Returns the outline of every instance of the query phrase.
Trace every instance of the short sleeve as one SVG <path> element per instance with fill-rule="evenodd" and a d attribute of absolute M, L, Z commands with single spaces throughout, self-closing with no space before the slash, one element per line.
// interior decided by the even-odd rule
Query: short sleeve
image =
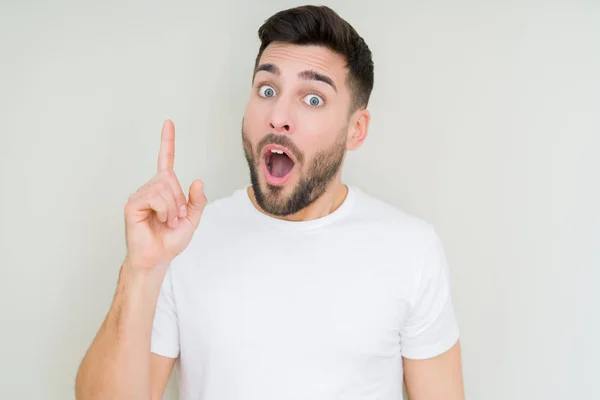
<path fill-rule="evenodd" d="M 436 231 L 432 228 L 426 236 L 425 245 L 425 251 L 420 277 L 410 312 L 400 335 L 403 356 L 410 359 L 424 359 L 434 357 L 448 350 L 458 341 L 459 331 L 453 307 L 451 296 L 449 269 L 441 241 Z"/>
<path fill-rule="evenodd" d="M 151 340 L 151 352 L 167 357 L 177 358 L 179 354 L 179 333 L 177 311 L 175 305 L 172 281 L 171 268 L 169 268 L 166 273 L 163 281 L 154 317 Z"/>

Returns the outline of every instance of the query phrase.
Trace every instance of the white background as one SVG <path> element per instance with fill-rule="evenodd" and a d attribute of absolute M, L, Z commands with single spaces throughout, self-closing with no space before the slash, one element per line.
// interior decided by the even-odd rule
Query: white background
<path fill-rule="evenodd" d="M 597 289 L 600 274 L 600 3 L 596 1 L 529 2 L 437 1 L 344 1 L 328 2 L 359 31 L 373 50 L 376 74 L 370 134 L 363 148 L 350 155 L 345 174 L 346 181 L 436 225 L 444 241 L 451 266 L 454 299 L 461 329 L 467 399 L 584 399 L 600 398 L 599 378 L 600 296 Z M 170 117 L 176 124 L 176 168 L 185 192 L 194 178 L 202 178 L 211 201 L 247 184 L 248 176 L 240 140 L 241 116 L 249 93 L 252 68 L 258 45 L 256 29 L 271 13 L 300 3 L 285 1 L 159 2 L 3 1 L 0 7 L 0 148 L 1 164 L 0 399 L 73 399 L 74 376 L 80 361 L 107 312 L 124 252 L 123 208 L 128 196 L 155 173 L 162 121 Z M 166 398 L 176 398 L 172 385 Z"/>

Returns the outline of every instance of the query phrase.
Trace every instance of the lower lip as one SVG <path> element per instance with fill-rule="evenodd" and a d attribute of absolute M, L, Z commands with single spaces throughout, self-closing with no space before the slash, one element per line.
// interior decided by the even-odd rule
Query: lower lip
<path fill-rule="evenodd" d="M 271 174 L 268 168 L 266 163 L 266 159 L 263 157 L 262 161 L 264 172 L 265 178 L 268 184 L 275 186 L 281 186 L 285 184 L 287 182 L 291 175 L 293 171 L 295 166 L 284 176 L 282 177 L 276 177 Z"/>

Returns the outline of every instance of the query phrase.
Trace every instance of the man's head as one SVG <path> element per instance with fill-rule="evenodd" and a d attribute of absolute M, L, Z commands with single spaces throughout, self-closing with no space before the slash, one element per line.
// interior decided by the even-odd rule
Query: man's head
<path fill-rule="evenodd" d="M 368 46 L 350 25 L 329 8 L 324 6 L 303 6 L 279 12 L 272 16 L 259 28 L 260 48 L 256 59 L 250 98 L 247 105 L 242 126 L 243 143 L 256 201 L 262 209 L 271 214 L 282 216 L 293 214 L 305 208 L 321 196 L 340 175 L 346 151 L 357 149 L 366 137 L 370 116 L 366 109 L 373 86 L 373 64 Z"/>

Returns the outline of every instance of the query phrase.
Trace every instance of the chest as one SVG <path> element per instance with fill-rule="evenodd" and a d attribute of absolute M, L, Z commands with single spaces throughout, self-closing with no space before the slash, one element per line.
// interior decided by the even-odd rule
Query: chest
<path fill-rule="evenodd" d="M 203 252 L 189 278 L 177 283 L 176 300 L 178 307 L 182 351 L 187 341 L 192 344 L 198 356 L 225 356 L 229 358 L 266 359 L 275 362 L 279 357 L 316 358 L 321 365 L 332 360 L 350 362 L 375 357 L 391 357 L 399 353 L 399 333 L 409 308 L 411 278 L 406 260 L 396 258 L 390 250 L 375 244 L 366 248 L 317 237 L 302 237 L 302 239 L 278 242 L 275 250 L 272 244 L 256 238 L 235 242 L 240 244 L 234 249 L 214 247 Z"/>

